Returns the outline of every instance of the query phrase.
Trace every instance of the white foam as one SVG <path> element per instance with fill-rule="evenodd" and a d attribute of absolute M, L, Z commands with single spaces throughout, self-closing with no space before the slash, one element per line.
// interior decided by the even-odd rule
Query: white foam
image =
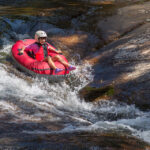
<path fill-rule="evenodd" d="M 2 112 L 11 112 L 14 116 L 14 122 L 26 122 L 31 121 L 40 122 L 44 119 L 51 122 L 59 121 L 64 123 L 65 128 L 61 130 L 57 131 L 44 131 L 36 130 L 31 132 L 27 131 L 23 131 L 32 134 L 53 134 L 78 132 L 82 131 L 95 132 L 102 132 L 106 131 L 113 130 L 117 132 L 128 132 L 134 136 L 139 137 L 148 142 L 150 142 L 150 119 L 149 121 L 150 112 L 143 112 L 138 109 L 133 105 L 129 105 L 115 101 L 104 101 L 92 103 L 88 103 L 81 99 L 78 94 L 79 90 L 93 80 L 92 69 L 89 64 L 77 64 L 77 69 L 71 72 L 71 78 L 66 82 L 51 84 L 45 79 L 33 79 L 30 83 L 24 79 L 20 78 L 12 73 L 7 72 L 7 66 L 0 64 L 0 108 Z M 10 52 L 10 48 L 12 45 L 8 42 L 6 46 L 3 50 L 6 53 Z M 19 38 L 24 38 L 21 34 Z M 75 64 L 72 59 L 71 64 Z"/>
<path fill-rule="evenodd" d="M 145 130 L 147 131 L 142 131 L 138 132 L 139 133 L 135 135 L 138 136 L 145 141 L 149 143 L 150 143 L 150 130 Z"/>

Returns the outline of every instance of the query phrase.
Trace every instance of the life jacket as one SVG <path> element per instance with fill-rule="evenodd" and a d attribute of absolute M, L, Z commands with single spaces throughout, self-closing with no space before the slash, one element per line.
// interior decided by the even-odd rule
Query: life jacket
<path fill-rule="evenodd" d="M 35 53 L 34 56 L 35 54 L 35 59 L 39 61 L 41 61 L 48 56 L 48 43 L 46 43 L 42 45 L 40 43 L 36 43 L 39 47 L 39 48 L 38 52 Z"/>

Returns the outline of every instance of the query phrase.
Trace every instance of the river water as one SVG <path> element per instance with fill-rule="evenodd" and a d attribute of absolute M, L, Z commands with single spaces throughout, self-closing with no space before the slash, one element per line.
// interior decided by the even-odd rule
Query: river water
<path fill-rule="evenodd" d="M 4 30 L 1 40 L 2 44 L 0 51 L 0 134 L 0 148 L 5 149 L 51 149 L 70 149 L 74 150 L 79 149 L 87 149 L 91 150 L 106 149 L 124 149 L 120 146 L 123 145 L 126 147 L 130 145 L 136 149 L 145 142 L 150 144 L 150 110 L 143 111 L 133 105 L 129 105 L 113 100 L 109 101 L 105 100 L 99 102 L 89 103 L 79 97 L 79 90 L 93 80 L 93 72 L 92 67 L 88 64 L 82 64 L 82 60 L 77 62 L 74 58 L 70 59 L 69 61 L 77 66 L 77 70 L 72 72 L 69 79 L 60 83 L 50 83 L 45 79 L 39 79 L 30 77 L 19 71 L 12 65 L 12 61 L 9 55 L 14 42 L 18 39 L 30 38 L 31 36 L 27 31 L 27 26 L 31 24 L 31 22 L 25 23 L 23 25 L 24 20 L 20 19 L 15 19 L 11 20 L 7 15 L 6 10 L 1 13 L 2 18 L 0 22 L 6 22 L 12 27 L 7 30 Z M 124 139 L 129 139 L 125 142 L 132 140 L 127 144 L 123 143 Z M 135 138 L 140 144 L 131 141 Z M 15 38 L 13 39 L 10 33 L 11 32 Z M 6 16 L 3 16 L 5 12 Z"/>

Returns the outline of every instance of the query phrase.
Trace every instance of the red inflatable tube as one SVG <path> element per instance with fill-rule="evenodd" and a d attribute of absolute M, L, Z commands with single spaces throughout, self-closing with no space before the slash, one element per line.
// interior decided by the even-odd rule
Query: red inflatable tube
<path fill-rule="evenodd" d="M 23 55 L 19 55 L 19 51 L 25 46 L 29 45 L 35 42 L 35 40 L 33 39 L 24 39 L 26 40 L 20 40 L 18 41 L 12 46 L 12 50 L 11 51 L 13 60 L 15 61 L 20 68 L 32 75 L 37 75 L 43 77 L 52 78 L 53 80 L 56 76 L 56 80 L 60 77 L 65 77 L 69 72 L 65 67 L 64 65 L 57 61 L 55 63 L 56 67 L 57 67 L 64 70 L 56 74 L 55 75 L 55 71 L 51 68 L 50 68 L 47 62 L 40 61 L 36 61 L 38 60 L 32 58 L 24 51 Z M 66 58 L 64 56 L 59 54 L 66 62 L 68 62 Z M 54 53 L 53 51 L 52 53 Z"/>

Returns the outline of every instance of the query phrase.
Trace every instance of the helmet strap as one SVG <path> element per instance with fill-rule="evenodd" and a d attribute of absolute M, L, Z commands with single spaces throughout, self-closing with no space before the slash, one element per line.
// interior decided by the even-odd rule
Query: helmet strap
<path fill-rule="evenodd" d="M 38 42 L 40 42 L 40 36 L 38 39 Z"/>

